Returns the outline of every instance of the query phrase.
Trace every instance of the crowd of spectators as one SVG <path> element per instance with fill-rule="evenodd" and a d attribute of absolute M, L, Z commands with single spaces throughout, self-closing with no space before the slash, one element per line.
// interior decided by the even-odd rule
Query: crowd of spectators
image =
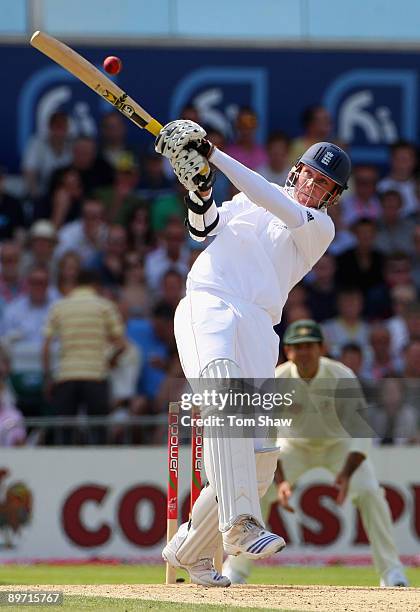
<path fill-rule="evenodd" d="M 98 139 L 88 134 L 74 134 L 68 115 L 60 111 L 51 115 L 46 136 L 34 135 L 22 156 L 21 191 L 8 188 L 7 172 L 0 171 L 0 446 L 37 441 L 30 427 L 25 434 L 23 417 L 99 415 L 108 416 L 112 427 L 88 436 L 87 442 L 127 442 L 127 431 L 119 426 L 125 418 L 166 413 L 171 384 L 183 378 L 172 329 L 175 308 L 184 294 L 186 274 L 205 244 L 192 242 L 184 227 L 184 191 L 163 159 L 151 149 L 139 151 L 127 138 L 125 119 L 115 111 L 103 116 Z M 389 166 L 354 165 L 350 185 L 339 205 L 329 209 L 337 230 L 331 247 L 302 282 L 291 291 L 278 332 L 280 338 L 287 324 L 302 318 L 312 318 L 322 324 L 328 354 L 353 368 L 366 388 L 386 378 L 372 411 L 379 438 L 385 443 L 420 440 L 420 415 L 418 385 L 420 362 L 420 167 L 415 144 L 401 141 L 390 146 Z M 306 108 L 302 118 L 302 134 L 293 139 L 280 129 L 270 133 L 264 147 L 256 141 L 258 118 L 250 108 L 239 109 L 234 128 L 235 137 L 229 142 L 218 130 L 208 127 L 209 138 L 218 146 L 271 181 L 284 185 L 289 168 L 300 154 L 314 142 L 335 138 L 330 115 L 321 105 Z M 162 441 L 162 427 L 132 427 L 130 441 L 141 443 Z M 219 172 L 213 194 L 218 204 L 234 196 L 234 189 Z M 187 107 L 183 116 L 200 121 L 193 107 Z M 74 441 L 63 428 L 61 443 Z M 411 437 L 400 436 L 408 427 Z"/>

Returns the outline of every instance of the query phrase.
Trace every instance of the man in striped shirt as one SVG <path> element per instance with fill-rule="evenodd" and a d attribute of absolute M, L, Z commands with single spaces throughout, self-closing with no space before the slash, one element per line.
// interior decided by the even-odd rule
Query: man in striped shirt
<path fill-rule="evenodd" d="M 122 320 L 114 304 L 109 300 L 98 295 L 96 274 L 89 270 L 82 270 L 79 275 L 78 286 L 66 297 L 51 307 L 44 332 L 43 361 L 46 385 L 51 391 L 51 400 L 57 415 L 76 415 L 83 404 L 88 415 L 109 414 L 109 400 L 108 375 L 110 366 L 109 347 L 113 347 L 114 351 L 111 361 L 115 363 L 125 347 L 124 329 Z M 55 336 L 60 341 L 60 357 L 58 370 L 52 385 L 50 367 L 50 345 Z"/>

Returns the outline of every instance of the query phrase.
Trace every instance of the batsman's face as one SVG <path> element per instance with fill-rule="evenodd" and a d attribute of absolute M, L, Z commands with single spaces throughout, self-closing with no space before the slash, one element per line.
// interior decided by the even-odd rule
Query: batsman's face
<path fill-rule="evenodd" d="M 321 202 L 325 201 L 328 196 L 335 192 L 336 183 L 321 173 L 308 166 L 304 163 L 296 181 L 294 192 L 294 198 L 301 204 L 307 207 L 318 208 Z"/>

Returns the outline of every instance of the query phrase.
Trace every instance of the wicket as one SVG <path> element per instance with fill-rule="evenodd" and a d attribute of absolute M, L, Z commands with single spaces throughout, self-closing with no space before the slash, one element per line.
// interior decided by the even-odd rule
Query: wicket
<path fill-rule="evenodd" d="M 180 407 L 178 402 L 170 402 L 168 418 L 168 478 L 167 501 L 167 542 L 177 533 L 179 509 L 178 496 L 179 470 L 179 425 Z M 190 516 L 194 504 L 199 496 L 202 487 L 201 474 L 203 462 L 203 427 L 193 423 L 191 431 L 191 467 L 190 490 Z M 214 561 L 217 571 L 221 572 L 223 560 L 223 550 L 221 536 Z M 166 584 L 172 584 L 176 582 L 176 570 L 166 563 Z M 192 412 L 192 417 L 199 416 L 199 410 L 196 406 Z"/>

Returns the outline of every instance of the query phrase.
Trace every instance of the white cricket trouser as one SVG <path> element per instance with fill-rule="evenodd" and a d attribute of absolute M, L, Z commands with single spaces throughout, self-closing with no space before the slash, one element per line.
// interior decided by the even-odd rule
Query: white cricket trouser
<path fill-rule="evenodd" d="M 349 497 L 353 503 L 360 511 L 362 522 L 371 545 L 373 562 L 379 574 L 382 575 L 392 568 L 401 567 L 393 536 L 392 520 L 389 507 L 384 496 L 384 491 L 377 479 L 368 456 L 350 478 Z M 320 467 L 326 468 L 335 476 L 342 468 L 350 449 L 350 440 L 340 440 L 331 445 L 317 449 L 312 446 L 299 446 L 283 438 L 280 442 L 280 458 L 286 480 L 293 486 L 303 474 L 313 468 Z M 230 562 L 235 569 L 244 575 L 249 575 L 250 565 L 248 560 L 240 557 L 230 558 Z M 276 486 L 272 485 L 265 496 L 263 502 L 263 514 L 267 515 L 272 504 L 277 498 Z"/>
<path fill-rule="evenodd" d="M 234 365 L 242 378 L 255 379 L 273 378 L 278 352 L 278 338 L 273 330 L 270 316 L 263 310 L 255 305 L 231 296 L 218 296 L 208 292 L 195 290 L 187 293 L 178 306 L 175 316 L 175 334 L 181 363 L 187 379 L 198 379 L 209 364 L 217 360 L 226 360 Z M 239 517 L 249 515 L 263 524 L 257 488 L 254 448 L 261 448 L 266 440 L 232 437 L 226 437 L 226 430 L 213 428 L 213 437 L 207 437 L 204 429 L 204 461 L 208 480 L 217 495 L 219 503 L 219 527 L 222 532 L 229 530 Z"/>

